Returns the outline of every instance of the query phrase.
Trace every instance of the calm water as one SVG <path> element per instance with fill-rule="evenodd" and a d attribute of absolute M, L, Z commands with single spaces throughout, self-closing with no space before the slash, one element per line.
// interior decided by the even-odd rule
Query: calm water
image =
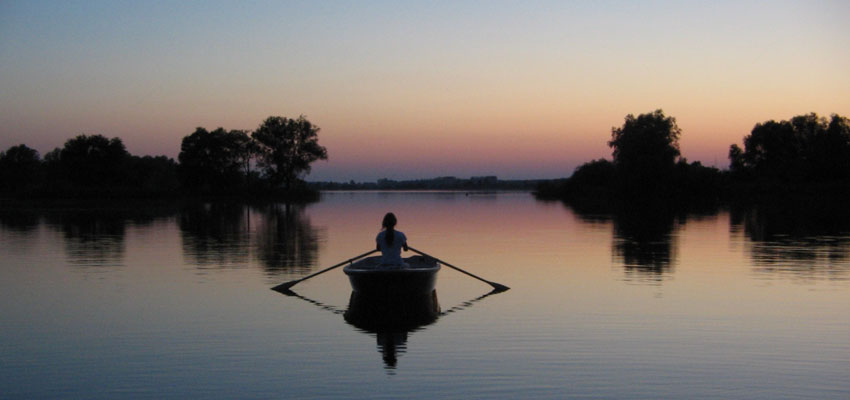
<path fill-rule="evenodd" d="M 724 210 L 700 214 L 670 213 L 658 210 L 605 213 L 574 210 L 557 203 L 538 203 L 529 194 L 399 193 L 330 193 L 309 206 L 217 204 L 135 204 L 111 207 L 75 204 L 49 208 L 0 208 L 0 398 L 645 398 L 850 399 L 850 216 L 845 209 L 794 205 Z M 346 317 L 352 291 L 340 268 L 294 286 L 297 296 L 285 296 L 268 289 L 372 249 L 382 214 L 394 210 L 412 246 L 513 289 L 488 296 L 491 287 L 445 267 L 438 277 L 437 299 L 443 314 L 412 329 L 374 330 Z"/>

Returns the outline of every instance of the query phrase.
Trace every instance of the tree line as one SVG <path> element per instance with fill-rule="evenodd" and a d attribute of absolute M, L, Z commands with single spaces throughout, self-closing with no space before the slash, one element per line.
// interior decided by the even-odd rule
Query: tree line
<path fill-rule="evenodd" d="M 476 176 L 468 178 L 459 178 L 452 176 L 425 179 L 405 180 L 393 180 L 384 178 L 371 182 L 357 182 L 353 181 L 347 182 L 310 182 L 308 186 L 320 190 L 346 190 L 350 191 L 371 190 L 439 190 L 462 191 L 530 191 L 535 189 L 538 184 L 544 180 L 540 179 L 534 180 L 502 180 L 495 176 Z"/>
<path fill-rule="evenodd" d="M 303 180 L 314 161 L 327 159 L 327 150 L 317 143 L 319 128 L 301 116 L 297 118 L 268 117 L 253 131 L 198 128 L 182 140 L 178 162 L 164 156 L 136 156 L 129 154 L 120 138 L 110 138 L 100 135 L 79 135 L 41 157 L 37 151 L 22 144 L 0 152 L 0 194 L 7 196 L 32 197 L 140 197 L 151 196 L 265 194 L 287 195 L 314 193 Z M 569 178 L 541 182 L 537 187 L 537 195 L 544 198 L 587 199 L 597 202 L 626 198 L 659 197 L 671 199 L 695 199 L 712 201 L 722 197 L 797 190 L 850 192 L 850 119 L 834 114 L 828 119 L 813 113 L 778 122 L 773 120 L 757 124 L 743 140 L 743 149 L 737 143 L 730 146 L 728 171 L 704 166 L 680 156 L 679 142 L 682 132 L 673 117 L 657 110 L 636 116 L 627 114 L 623 126 L 611 128 L 612 160 L 594 160 L 579 166 Z"/>
<path fill-rule="evenodd" d="M 129 153 L 120 138 L 108 138 L 102 135 L 79 135 L 66 141 L 63 146 L 50 151 L 42 159 L 37 151 L 23 144 L 11 147 L 0 153 L 0 193 L 6 196 L 31 197 L 145 197 L 152 196 L 265 194 L 288 196 L 312 195 L 301 178 L 310 172 L 310 164 L 317 160 L 327 160 L 327 150 L 317 143 L 319 128 L 302 116 L 295 119 L 274 116 L 265 119 L 255 131 L 216 129 L 212 131 L 200 127 L 182 139 L 178 162 L 164 156 L 134 156 Z"/>
<path fill-rule="evenodd" d="M 743 140 L 744 149 L 737 144 L 732 144 L 728 154 L 730 165 L 728 171 L 704 166 L 697 162 L 689 163 L 680 153 L 679 140 L 682 133 L 674 117 L 665 115 L 661 109 L 637 116 L 627 115 L 622 126 L 612 128 L 611 138 L 608 144 L 612 151 L 612 160 L 600 159 L 581 164 L 569 178 L 541 183 L 536 190 L 539 197 L 584 202 L 621 202 L 625 199 L 660 199 L 714 202 L 718 200 L 762 194 L 793 193 L 799 192 L 850 195 L 850 119 L 834 114 L 828 119 L 813 113 L 797 116 L 788 121 L 768 121 L 757 124 Z"/>

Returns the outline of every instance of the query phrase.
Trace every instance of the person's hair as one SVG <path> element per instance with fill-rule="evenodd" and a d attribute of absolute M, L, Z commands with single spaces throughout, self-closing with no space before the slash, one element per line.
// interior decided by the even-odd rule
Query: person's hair
<path fill-rule="evenodd" d="M 391 211 L 384 216 L 382 223 L 382 228 L 386 228 L 385 240 L 387 244 L 392 247 L 394 239 L 394 228 L 397 222 L 395 215 Z"/>

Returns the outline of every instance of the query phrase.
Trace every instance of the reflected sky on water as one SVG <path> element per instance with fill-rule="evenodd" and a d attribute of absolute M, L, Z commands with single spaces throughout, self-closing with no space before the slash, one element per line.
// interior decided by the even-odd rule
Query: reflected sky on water
<path fill-rule="evenodd" d="M 748 205 L 694 213 L 649 205 L 618 210 L 578 209 L 558 203 L 537 202 L 528 193 L 332 193 L 309 205 L 207 203 L 101 205 L 80 203 L 43 207 L 5 205 L 0 210 L 0 324 L 0 393 L 9 398 L 234 398 L 296 397 L 301 398 L 519 398 L 523 397 L 682 398 L 846 398 L 850 393 L 850 220 L 846 207 L 827 203 Z M 376 321 L 354 298 L 341 267 L 292 287 L 297 296 L 285 296 L 268 289 L 276 284 L 298 278 L 372 249 L 384 212 L 393 211 L 412 246 L 512 289 L 492 296 L 489 286 L 448 268 L 440 270 L 434 304 L 440 309 L 432 320 L 399 328 L 397 317 L 381 323 L 385 330 L 362 324 Z"/>

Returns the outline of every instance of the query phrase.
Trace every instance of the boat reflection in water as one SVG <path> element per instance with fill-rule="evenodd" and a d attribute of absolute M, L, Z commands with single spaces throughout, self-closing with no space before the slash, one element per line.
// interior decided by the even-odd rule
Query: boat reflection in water
<path fill-rule="evenodd" d="M 487 293 L 459 304 L 446 310 L 441 310 L 438 300 L 436 290 L 411 296 L 389 296 L 385 294 L 371 295 L 352 290 L 348 306 L 346 310 L 311 299 L 289 290 L 279 290 L 278 292 L 287 296 L 298 298 L 312 304 L 321 309 L 338 315 L 342 314 L 346 322 L 360 331 L 376 337 L 378 350 L 382 355 L 387 372 L 393 374 L 397 364 L 398 356 L 406 352 L 406 345 L 409 335 L 414 332 L 423 331 L 433 324 L 440 318 L 468 309 L 485 298 L 505 291 L 495 289 Z"/>
<path fill-rule="evenodd" d="M 356 291 L 351 293 L 348 309 L 344 313 L 344 321 L 365 332 L 376 335 L 378 349 L 382 354 L 385 367 L 389 370 L 395 369 L 397 362 L 397 357 L 405 352 L 408 334 L 435 322 L 440 315 L 440 307 L 435 289 L 429 293 L 401 296 L 372 295 Z"/>
<path fill-rule="evenodd" d="M 396 368 L 398 357 L 405 352 L 409 334 L 436 322 L 439 317 L 470 307 L 473 303 L 493 294 L 502 292 L 508 288 L 500 286 L 490 292 L 443 312 L 439 304 L 435 287 L 437 273 L 440 269 L 440 263 L 434 258 L 422 255 L 404 258 L 406 266 L 402 268 L 389 267 L 380 263 L 381 257 L 366 257 L 343 268 L 353 288 L 347 309 L 342 312 L 335 308 L 304 297 L 291 291 L 289 283 L 273 288 L 284 294 L 297 297 L 337 314 L 342 313 L 346 322 L 359 330 L 376 337 L 378 349 L 382 356 L 386 370 L 391 374 Z"/>

